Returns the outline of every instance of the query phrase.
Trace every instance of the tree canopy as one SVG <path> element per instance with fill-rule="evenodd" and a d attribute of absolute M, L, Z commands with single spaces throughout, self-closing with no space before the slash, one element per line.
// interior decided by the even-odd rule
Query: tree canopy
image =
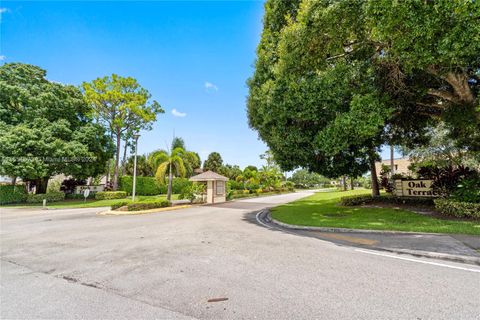
<path fill-rule="evenodd" d="M 479 131 L 478 101 L 479 45 L 479 31 L 480 3 L 470 1 L 315 1 L 267 1 L 265 7 L 264 28 L 258 49 L 254 76 L 249 81 L 248 111 L 249 123 L 270 148 L 278 164 L 285 170 L 303 167 L 330 177 L 337 177 L 341 175 L 357 176 L 371 168 L 373 185 L 377 181 L 373 170 L 379 147 L 385 143 L 413 146 L 424 143 L 427 127 L 441 120 L 449 123 L 458 142 L 476 147 L 475 137 Z"/>
<path fill-rule="evenodd" d="M 309 171 L 305 169 L 298 169 L 300 170 L 296 170 L 288 180 L 291 181 L 297 186 L 305 188 L 313 187 L 318 186 L 321 184 L 329 184 L 330 180 L 316 173 L 311 172 L 307 172 Z"/>
<path fill-rule="evenodd" d="M 171 148 L 173 150 L 177 148 L 181 148 L 185 150 L 186 150 L 186 147 L 184 139 L 180 137 L 174 137 Z"/>
<path fill-rule="evenodd" d="M 116 191 L 118 184 L 120 150 L 122 138 L 126 138 L 126 142 L 132 137 L 134 133 L 142 129 L 147 130 L 151 129 L 151 125 L 156 119 L 157 115 L 165 112 L 156 100 L 150 101 L 151 97 L 150 93 L 137 82 L 137 80 L 131 77 L 123 77 L 113 74 L 109 78 L 108 76 L 96 79 L 90 82 L 84 82 L 82 86 L 85 94 L 85 99 L 91 108 L 93 116 L 101 123 L 109 129 L 110 133 L 115 139 L 116 150 L 113 183 L 113 187 Z"/>
<path fill-rule="evenodd" d="M 36 66 L 17 63 L 9 63 L 0 67 L 0 155 L 1 161 L 0 174 L 15 177 L 20 177 L 24 180 L 35 180 L 38 194 L 46 191 L 49 176 L 61 173 L 79 178 L 86 178 L 90 176 L 95 176 L 105 171 L 106 162 L 112 150 L 112 145 L 103 128 L 93 122 L 90 109 L 83 99 L 82 93 L 76 87 L 48 81 L 46 77 L 46 71 Z"/>
<path fill-rule="evenodd" d="M 218 152 L 213 152 L 208 155 L 208 156 L 203 165 L 203 169 L 206 170 L 210 170 L 215 172 L 219 172 L 221 169 L 223 164 L 223 160 L 221 156 Z"/>

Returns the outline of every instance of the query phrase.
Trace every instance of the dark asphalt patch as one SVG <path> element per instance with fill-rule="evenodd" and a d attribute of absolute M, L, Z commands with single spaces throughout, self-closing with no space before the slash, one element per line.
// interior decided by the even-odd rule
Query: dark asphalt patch
<path fill-rule="evenodd" d="M 229 299 L 227 298 L 213 298 L 206 301 L 209 302 L 217 302 L 226 301 Z"/>

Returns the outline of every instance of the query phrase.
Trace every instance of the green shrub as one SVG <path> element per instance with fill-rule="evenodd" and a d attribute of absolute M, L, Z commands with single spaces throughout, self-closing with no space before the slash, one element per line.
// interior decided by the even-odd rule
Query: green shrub
<path fill-rule="evenodd" d="M 0 185 L 0 205 L 8 204 L 13 203 L 21 203 L 26 201 L 27 197 L 27 193 L 24 185 L 15 185 L 17 186 L 9 185 Z"/>
<path fill-rule="evenodd" d="M 434 198 L 411 197 L 406 197 L 386 196 L 382 196 L 379 198 L 384 199 L 386 199 L 381 201 L 390 203 L 399 204 L 404 204 L 418 206 L 433 206 L 434 204 Z"/>
<path fill-rule="evenodd" d="M 131 195 L 132 191 L 133 181 L 133 177 L 131 176 L 122 176 L 120 177 L 119 178 L 119 184 L 118 189 L 125 192 L 129 195 Z M 139 195 L 141 194 L 139 193 L 138 193 Z"/>
<path fill-rule="evenodd" d="M 418 206 L 434 206 L 434 198 L 409 197 L 398 197 L 390 195 L 382 195 L 374 197 L 370 195 L 358 195 L 356 196 L 348 196 L 340 198 L 340 204 L 344 206 L 352 206 L 368 204 L 377 203 L 403 204 Z"/>
<path fill-rule="evenodd" d="M 166 186 L 161 185 L 157 182 L 155 178 L 151 177 L 137 176 L 136 179 L 136 195 L 148 196 L 162 194 L 166 194 Z M 128 196 L 132 194 L 133 182 L 133 176 L 122 176 L 119 180 L 119 190 L 127 192 Z"/>
<path fill-rule="evenodd" d="M 186 187 L 192 185 L 192 182 L 190 181 L 186 178 L 174 178 L 172 184 L 172 193 L 177 194 L 181 193 L 182 190 Z"/>
<path fill-rule="evenodd" d="M 179 199 L 188 199 L 192 204 L 196 199 L 200 198 L 203 193 L 205 193 L 205 189 L 206 185 L 204 184 L 194 183 L 196 184 L 187 185 L 181 192 L 179 196 Z"/>
<path fill-rule="evenodd" d="M 376 200 L 373 196 L 369 195 L 357 195 L 353 196 L 346 196 L 341 198 L 340 200 L 340 204 L 344 206 L 352 206 L 368 204 L 372 203 Z"/>
<path fill-rule="evenodd" d="M 128 201 L 122 201 L 124 202 L 119 202 L 112 205 L 111 206 L 111 210 L 115 210 L 121 207 L 126 206 L 131 202 Z"/>
<path fill-rule="evenodd" d="M 69 199 L 84 200 L 85 198 L 83 194 L 65 194 L 65 199 Z M 90 192 L 88 197 L 86 198 L 89 199 L 94 199 L 96 193 L 94 192 Z"/>
<path fill-rule="evenodd" d="M 244 188 L 244 183 L 240 181 L 230 180 L 227 182 L 227 186 L 228 186 L 233 190 L 243 190 Z"/>
<path fill-rule="evenodd" d="M 451 199 L 446 199 L 443 198 L 435 200 L 435 208 L 441 213 L 445 215 L 458 217 L 461 218 L 469 218 L 480 219 L 480 203 L 461 202 Z"/>
<path fill-rule="evenodd" d="M 294 183 L 291 181 L 286 181 L 284 184 L 284 188 L 286 188 L 288 190 L 293 191 L 295 187 Z"/>
<path fill-rule="evenodd" d="M 61 188 L 62 181 L 61 181 L 57 179 L 50 179 L 48 183 L 46 193 L 50 193 L 59 192 L 61 191 L 60 187 Z"/>
<path fill-rule="evenodd" d="M 49 192 L 51 193 L 39 194 L 29 194 L 27 197 L 26 202 L 29 203 L 42 203 L 45 198 L 48 204 L 50 202 L 54 202 L 63 201 L 65 198 L 65 194 L 62 192 Z"/>
<path fill-rule="evenodd" d="M 120 199 L 126 198 L 127 197 L 127 193 L 124 191 L 100 191 L 102 192 L 97 192 L 95 195 L 95 199 L 98 200 Z"/>
<path fill-rule="evenodd" d="M 166 194 L 167 192 L 167 183 L 161 185 L 154 177 L 136 176 L 136 195 L 149 196 L 153 195 Z M 187 178 L 174 178 L 172 182 L 172 192 L 175 194 L 181 193 L 184 188 L 192 184 Z M 133 176 L 122 176 L 119 180 L 119 190 L 127 192 L 128 195 L 131 195 L 133 186 Z"/>
<path fill-rule="evenodd" d="M 170 205 L 169 201 L 163 200 L 165 201 L 147 202 L 143 202 L 131 203 L 127 205 L 128 209 L 128 211 L 134 211 L 147 210 L 151 209 L 167 207 Z"/>
<path fill-rule="evenodd" d="M 452 194 L 452 198 L 458 201 L 463 202 L 469 202 L 480 203 L 480 176 L 476 176 L 461 180 Z"/>

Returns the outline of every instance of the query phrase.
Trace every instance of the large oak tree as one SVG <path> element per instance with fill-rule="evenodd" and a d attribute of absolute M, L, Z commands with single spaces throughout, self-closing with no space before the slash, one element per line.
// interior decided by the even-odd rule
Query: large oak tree
<path fill-rule="evenodd" d="M 373 193 L 378 194 L 374 166 L 378 149 L 384 143 L 414 145 L 423 143 L 426 129 L 430 123 L 441 120 L 451 124 L 452 132 L 460 143 L 475 147 L 476 143 L 474 131 L 478 137 L 478 71 L 479 33 L 479 3 L 471 1 L 403 1 L 352 0 L 348 1 L 298 1 L 267 1 L 265 7 L 264 28 L 258 49 L 255 73 L 249 81 L 248 113 L 251 126 L 258 130 L 260 136 L 269 146 L 282 168 L 290 170 L 300 166 L 333 178 L 344 174 L 357 175 L 370 166 L 372 173 Z"/>

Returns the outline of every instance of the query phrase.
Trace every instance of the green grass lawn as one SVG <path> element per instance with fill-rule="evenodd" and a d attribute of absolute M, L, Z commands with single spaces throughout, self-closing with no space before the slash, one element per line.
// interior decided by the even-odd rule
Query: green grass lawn
<path fill-rule="evenodd" d="M 418 214 L 410 211 L 391 208 L 377 208 L 345 207 L 338 204 L 340 198 L 349 195 L 368 194 L 370 190 L 355 190 L 344 192 L 323 192 L 317 193 L 309 197 L 290 203 L 272 209 L 272 217 L 277 220 L 289 224 L 307 226 L 332 227 L 360 229 L 405 231 L 422 232 L 467 234 L 480 235 L 480 221 L 470 221 L 446 220 Z"/>
<path fill-rule="evenodd" d="M 85 202 L 82 200 L 65 200 L 60 202 L 56 202 L 48 203 L 47 206 L 49 208 L 82 208 L 103 207 L 107 207 L 117 203 L 124 202 L 131 202 L 131 197 L 123 199 L 119 199 L 101 200 L 90 199 Z M 142 201 L 143 202 L 152 202 L 166 200 L 166 195 L 160 195 L 156 196 L 136 196 L 136 202 Z M 14 207 L 18 208 L 31 207 L 42 207 L 42 204 L 34 203 L 36 204 L 23 204 L 7 205 L 3 207 Z M 172 195 L 172 200 L 178 199 L 178 194 Z"/>

